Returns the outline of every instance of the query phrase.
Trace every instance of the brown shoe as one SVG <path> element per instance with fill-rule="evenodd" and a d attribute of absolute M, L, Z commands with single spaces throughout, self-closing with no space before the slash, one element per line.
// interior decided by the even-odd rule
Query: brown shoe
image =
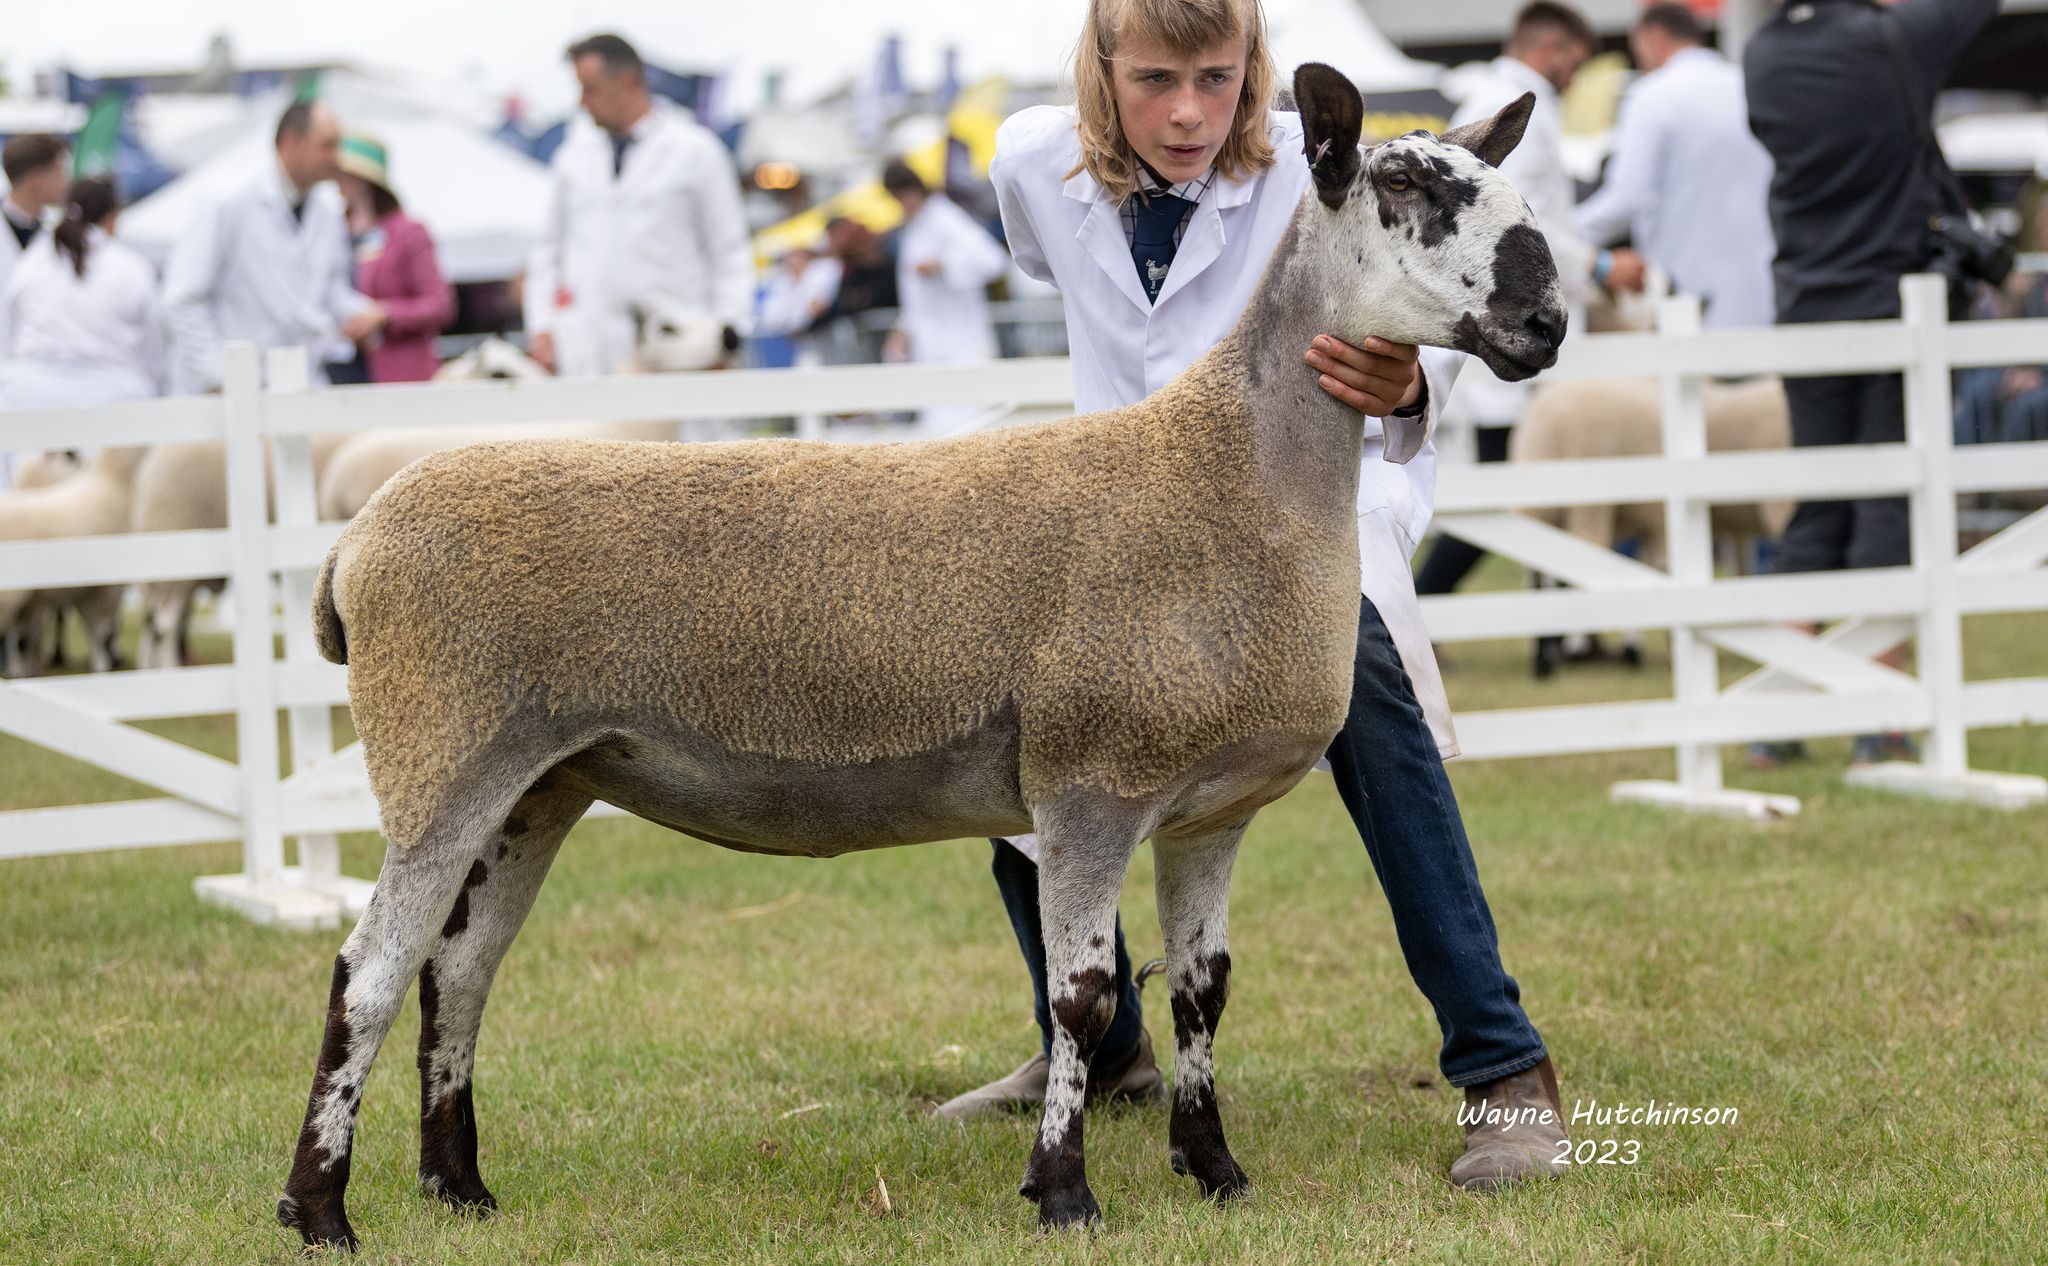
<path fill-rule="evenodd" d="M 1146 1104 L 1161 1102 L 1166 1097 L 1163 1078 L 1156 1061 L 1153 1044 L 1148 1031 L 1141 1027 L 1137 1049 L 1122 1068 L 1112 1073 L 1101 1069 L 1091 1069 L 1085 1101 L 1091 1106 L 1106 1101 Z"/>
<path fill-rule="evenodd" d="M 1041 1107 L 1045 1099 L 1049 1075 L 1049 1058 L 1041 1050 L 1007 1076 L 958 1096 L 936 1107 L 932 1114 L 939 1118 L 962 1121 L 993 1115 L 999 1112 L 1016 1112 Z"/>
<path fill-rule="evenodd" d="M 935 1117 L 963 1121 L 999 1113 L 1035 1110 L 1043 1107 L 1049 1078 L 1049 1058 L 1041 1051 L 1003 1078 L 953 1098 L 932 1110 Z M 1085 1102 L 1091 1107 L 1107 1100 L 1148 1104 L 1164 1099 L 1164 1086 L 1149 1033 L 1142 1029 L 1138 1048 L 1124 1065 L 1113 1073 L 1092 1069 Z"/>
<path fill-rule="evenodd" d="M 1554 1069 L 1547 1055 L 1538 1065 L 1498 1080 L 1467 1088 L 1461 1117 L 1466 1133 L 1465 1151 L 1450 1169 L 1453 1184 L 1466 1190 L 1489 1191 L 1532 1179 L 1560 1176 L 1569 1166 L 1569 1160 L 1561 1155 L 1567 1136 Z"/>

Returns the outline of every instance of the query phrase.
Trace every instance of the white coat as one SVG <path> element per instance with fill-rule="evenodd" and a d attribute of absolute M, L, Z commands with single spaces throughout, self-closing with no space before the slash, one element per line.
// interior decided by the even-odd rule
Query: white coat
<path fill-rule="evenodd" d="M 97 228 L 88 230 L 85 274 L 81 279 L 70 257 L 58 251 L 49 232 L 36 238 L 18 264 L 0 300 L 10 318 L 0 336 L 0 410 L 83 407 L 157 395 L 166 368 L 155 270 L 143 256 Z"/>
<path fill-rule="evenodd" d="M 1772 272 L 1775 243 L 1766 205 L 1774 164 L 1750 130 L 1742 70 L 1716 51 L 1691 47 L 1675 53 L 1662 67 L 1637 79 L 1621 102 L 1613 153 L 1602 186 L 1578 208 L 1577 219 L 1586 237 L 1603 244 L 1630 234 L 1635 248 L 1669 275 L 1679 291 L 1700 296 L 1704 305 L 1703 324 L 1709 328 L 1771 325 L 1776 317 Z"/>
<path fill-rule="evenodd" d="M 913 363 L 960 364 L 994 359 L 998 348 L 985 288 L 1004 274 L 1010 260 L 1003 248 L 981 225 L 944 195 L 934 191 L 904 225 L 899 236 L 897 270 L 901 330 L 906 338 Z M 927 409 L 920 415 L 920 434 L 929 439 L 958 433 L 983 411 L 974 406 Z M 936 275 L 925 275 L 931 265 L 938 265 Z"/>
<path fill-rule="evenodd" d="M 1298 115 L 1275 113 L 1268 119 L 1278 162 L 1242 184 L 1217 177 L 1193 212 L 1156 305 L 1145 302 L 1117 206 L 1085 170 L 1070 177 L 1079 155 L 1073 110 L 1044 106 L 1024 110 L 1002 124 L 991 169 L 1011 250 L 1025 273 L 1058 286 L 1063 295 L 1078 412 L 1128 406 L 1163 386 L 1225 336 L 1238 321 L 1309 185 Z M 1366 420 L 1358 509 L 1362 593 L 1371 599 L 1388 627 L 1444 756 L 1457 752 L 1448 704 L 1415 593 L 1409 561 L 1431 519 L 1436 455 L 1430 438 L 1440 402 L 1448 397 L 1465 356 L 1441 348 L 1422 352 L 1429 404 L 1421 420 Z"/>
<path fill-rule="evenodd" d="M 753 256 L 733 161 L 719 140 L 673 104 L 658 98 L 635 128 L 621 169 L 615 178 L 612 138 L 585 114 L 574 118 L 550 165 L 553 184 L 546 234 L 531 260 L 525 286 L 525 321 L 528 332 L 553 334 L 559 371 L 566 375 L 613 373 L 635 348 L 636 322 L 658 314 L 677 320 L 711 317 L 743 334 L 749 329 L 754 300 Z"/>
<path fill-rule="evenodd" d="M 0 222 L 0 296 L 4 296 L 10 279 L 24 253 L 24 249 L 15 236 L 10 223 Z M 7 315 L 4 303 L 0 303 L 0 343 L 5 341 L 7 329 Z M 47 222 L 42 233 L 38 238 L 47 234 L 48 228 Z M 31 248 L 38 239 L 33 237 L 30 243 Z"/>
<path fill-rule="evenodd" d="M 301 217 L 295 221 L 290 208 L 298 194 L 275 161 L 266 161 L 247 185 L 206 203 L 172 249 L 165 272 L 163 301 L 169 328 L 171 394 L 200 394 L 221 386 L 223 344 L 243 340 L 265 348 L 304 346 L 312 350 L 312 374 L 320 380 L 324 361 L 349 359 L 355 349 L 338 333 L 342 322 L 371 304 L 352 288 L 353 259 L 341 193 L 328 181 L 306 193 Z"/>
<path fill-rule="evenodd" d="M 1562 122 L 1558 95 L 1547 79 L 1517 58 L 1496 57 L 1460 103 L 1451 122 L 1454 127 L 1483 120 L 1526 93 L 1535 93 L 1535 103 L 1522 140 L 1499 167 L 1523 196 L 1546 239 L 1563 286 L 1570 330 L 1583 330 L 1594 250 L 1582 235 L 1576 221 L 1574 190 L 1564 163 Z M 1472 365 L 1445 408 L 1447 421 L 1457 425 L 1511 425 L 1519 418 L 1530 391 L 1529 383 L 1504 383 L 1481 364 Z"/>

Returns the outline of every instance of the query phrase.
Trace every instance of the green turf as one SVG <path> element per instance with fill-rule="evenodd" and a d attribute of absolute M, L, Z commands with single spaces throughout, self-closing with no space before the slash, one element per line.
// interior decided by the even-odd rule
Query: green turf
<path fill-rule="evenodd" d="M 633 821 L 590 822 L 575 832 L 498 982 L 476 1063 L 483 1169 L 506 1209 L 487 1225 L 461 1220 L 415 1192 L 415 1012 L 408 1008 L 371 1079 L 355 1153 L 350 1208 L 370 1262 L 677 1262 L 2040 1261 L 2048 1229 L 2048 866 L 2048 817 L 1901 801 L 1840 786 L 1846 741 L 1817 743 L 1812 763 L 1730 781 L 1805 797 L 1803 817 L 1764 828 L 1610 805 L 1604 789 L 1615 777 L 1668 775 L 1668 753 L 1452 766 L 1512 970 L 1574 1098 L 1736 1108 L 1736 1125 L 1579 1132 L 1641 1142 L 1637 1165 L 1583 1168 L 1543 1188 L 1478 1199 L 1448 1187 L 1456 1100 L 1435 1074 L 1436 1027 L 1406 974 L 1363 851 L 1322 775 L 1260 816 L 1240 858 L 1234 900 L 1235 987 L 1217 1051 L 1225 1127 L 1257 1190 L 1250 1203 L 1216 1210 L 1167 1169 L 1163 1111 L 1104 1112 L 1087 1122 L 1091 1179 L 1108 1221 L 1099 1236 L 1035 1239 L 1031 1207 L 1014 1195 L 1034 1126 L 1021 1117 L 956 1128 L 923 1119 L 925 1105 L 1010 1069 L 1034 1041 L 1020 964 L 987 873 L 987 844 L 968 842 L 801 864 L 724 852 Z M 303 1110 L 337 935 L 270 932 L 195 903 L 191 878 L 238 867 L 231 845 L 0 862 L 0 1262 L 287 1262 L 297 1248 L 271 1218 Z M 1644 673 L 1602 668 L 1530 684 L 1519 643 L 1453 648 L 1452 696 L 1465 709 L 1666 693 L 1661 651 Z M 11 742 L 0 744 L 0 808 L 132 796 L 135 789 Z M 2040 674 L 2048 618 L 1973 621 L 1968 642 L 1973 677 Z M 2048 741 L 2038 729 L 1973 735 L 1977 766 L 2048 774 Z M 1148 853 L 1140 852 L 1122 904 L 1136 955 L 1156 952 Z M 218 752 L 233 747 L 224 719 L 151 726 Z M 375 874 L 376 840 L 345 844 L 349 872 Z"/>

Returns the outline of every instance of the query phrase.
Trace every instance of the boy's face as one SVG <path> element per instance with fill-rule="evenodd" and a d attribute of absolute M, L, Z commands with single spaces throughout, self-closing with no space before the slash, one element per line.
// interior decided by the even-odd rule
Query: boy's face
<path fill-rule="evenodd" d="M 1115 100 L 1123 133 L 1138 156 L 1171 185 L 1197 178 L 1211 166 L 1229 136 L 1242 91 L 1246 43 L 1241 37 L 1220 42 L 1189 55 L 1176 54 L 1158 41 L 1127 37 L 1115 60 L 1113 79 Z"/>

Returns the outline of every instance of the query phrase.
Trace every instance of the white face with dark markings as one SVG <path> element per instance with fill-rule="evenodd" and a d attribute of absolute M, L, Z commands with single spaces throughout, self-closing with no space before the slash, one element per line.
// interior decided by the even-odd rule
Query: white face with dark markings
<path fill-rule="evenodd" d="M 1366 148 L 1356 143 L 1363 105 L 1348 79 L 1327 67 L 1309 63 L 1296 72 L 1296 88 L 1315 193 L 1328 214 L 1315 224 L 1313 245 L 1337 282 L 1357 289 L 1360 329 L 1389 339 L 1458 349 L 1478 357 L 1503 380 L 1527 379 L 1553 363 L 1566 331 L 1566 313 L 1553 259 L 1526 201 L 1497 167 L 1520 139 L 1534 101 L 1527 95 L 1490 119 L 1436 137 L 1421 131 Z"/>

